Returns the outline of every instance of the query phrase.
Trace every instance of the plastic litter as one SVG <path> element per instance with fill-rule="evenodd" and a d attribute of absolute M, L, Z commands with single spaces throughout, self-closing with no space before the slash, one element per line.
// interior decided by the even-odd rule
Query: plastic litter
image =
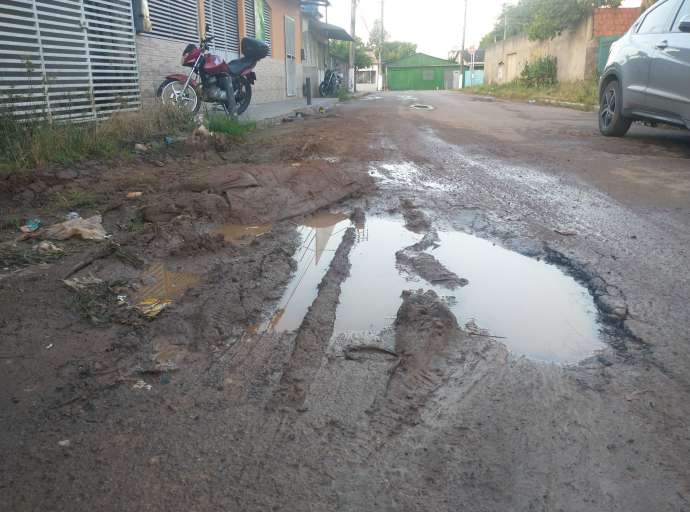
<path fill-rule="evenodd" d="M 26 224 L 20 227 L 20 230 L 24 233 L 30 233 L 35 231 L 39 229 L 42 224 L 42 220 L 35 218 L 31 219 L 29 219 Z"/>
<path fill-rule="evenodd" d="M 132 387 L 133 390 L 140 390 L 144 389 L 146 390 L 150 390 L 152 389 L 152 385 L 148 384 L 143 380 L 138 380 Z"/>
<path fill-rule="evenodd" d="M 144 315 L 149 318 L 153 318 L 157 316 L 164 309 L 171 304 L 172 304 L 172 300 L 153 298 L 148 298 L 138 303 L 135 308 Z"/>
<path fill-rule="evenodd" d="M 43 241 L 33 247 L 33 250 L 41 254 L 53 254 L 65 252 L 63 250 L 51 242 L 47 241 Z"/>
<path fill-rule="evenodd" d="M 58 441 L 58 445 L 62 447 L 68 447 L 71 445 L 71 441 L 67 439 L 63 440 Z"/>
<path fill-rule="evenodd" d="M 104 281 L 92 275 L 91 276 L 77 277 L 63 280 L 63 283 L 70 288 L 76 291 L 82 290 L 90 286 L 102 283 Z"/>
<path fill-rule="evenodd" d="M 86 219 L 80 217 L 47 227 L 39 232 L 40 236 L 45 239 L 64 240 L 74 237 L 79 237 L 89 240 L 105 240 L 107 237 L 105 230 L 102 225 L 102 217 L 99 215 L 95 215 Z"/>
<path fill-rule="evenodd" d="M 134 145 L 135 152 L 142 153 L 148 152 L 151 149 L 150 146 L 151 145 L 138 143 Z"/>
<path fill-rule="evenodd" d="M 164 141 L 166 145 L 170 145 L 174 144 L 175 140 L 175 138 L 169 135 L 164 137 Z"/>
<path fill-rule="evenodd" d="M 67 213 L 65 217 L 67 221 L 68 220 L 72 220 L 77 219 L 81 217 L 79 213 L 74 211 Z"/>
<path fill-rule="evenodd" d="M 139 191 L 131 191 L 126 194 L 126 197 L 129 199 L 137 198 L 143 195 L 143 192 Z"/>

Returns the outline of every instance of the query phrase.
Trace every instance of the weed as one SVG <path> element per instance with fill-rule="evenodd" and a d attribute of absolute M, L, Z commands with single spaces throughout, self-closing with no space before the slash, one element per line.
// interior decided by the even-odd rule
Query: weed
<path fill-rule="evenodd" d="M 346 101 L 351 100 L 354 96 L 349 92 L 347 88 L 343 87 L 338 89 L 337 96 L 340 102 L 341 101 Z"/>
<path fill-rule="evenodd" d="M 582 104 L 586 106 L 594 106 L 598 104 L 598 85 L 595 79 L 568 83 L 558 83 L 548 86 L 528 86 L 518 81 L 505 84 L 490 84 L 464 89 L 468 92 L 489 95 L 508 99 L 525 100 L 531 99 L 540 100 L 544 99 Z"/>
<path fill-rule="evenodd" d="M 108 119 L 78 123 L 52 121 L 44 115 L 29 119 L 23 119 L 16 116 L 9 109 L 0 110 L 0 171 L 38 168 L 56 164 L 61 165 L 69 165 L 90 158 L 113 158 L 125 156 L 132 152 L 134 142 L 145 141 L 166 135 L 189 131 L 194 128 L 194 117 L 190 112 L 170 106 L 158 104 L 135 111 L 115 113 Z"/>
<path fill-rule="evenodd" d="M 206 117 L 205 124 L 209 131 L 214 132 L 222 133 L 242 138 L 251 132 L 256 128 L 256 123 L 252 121 L 239 121 L 225 114 L 210 114 Z"/>

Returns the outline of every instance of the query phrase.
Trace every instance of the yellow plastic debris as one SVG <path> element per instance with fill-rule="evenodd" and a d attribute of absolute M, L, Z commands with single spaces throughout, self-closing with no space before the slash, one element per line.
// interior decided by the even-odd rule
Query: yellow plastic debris
<path fill-rule="evenodd" d="M 140 302 L 136 305 L 136 309 L 149 318 L 153 318 L 157 316 L 164 309 L 169 305 L 172 304 L 172 300 L 168 300 L 155 298 L 149 298 Z"/>

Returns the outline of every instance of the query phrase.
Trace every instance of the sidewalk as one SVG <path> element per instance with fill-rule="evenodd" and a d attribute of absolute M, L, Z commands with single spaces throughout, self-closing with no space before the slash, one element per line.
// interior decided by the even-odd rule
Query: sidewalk
<path fill-rule="evenodd" d="M 298 110 L 307 108 L 306 98 L 295 98 L 281 101 L 255 104 L 251 103 L 247 110 L 238 118 L 241 120 L 250 121 L 265 121 L 280 118 L 288 115 Z M 316 108 L 320 107 L 331 108 L 338 103 L 338 98 L 313 98 L 311 107 Z"/>

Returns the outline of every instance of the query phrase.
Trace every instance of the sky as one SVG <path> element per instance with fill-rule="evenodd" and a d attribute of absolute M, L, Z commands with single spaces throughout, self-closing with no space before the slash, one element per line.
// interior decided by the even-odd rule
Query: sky
<path fill-rule="evenodd" d="M 385 0 L 384 9 L 384 19 L 385 29 L 390 35 L 390 39 L 417 43 L 419 52 L 442 58 L 447 58 L 448 52 L 461 46 L 464 0 Z M 468 0 L 466 47 L 477 46 L 484 35 L 491 30 L 500 11 L 502 3 L 517 3 L 516 1 L 496 0 Z M 369 33 L 374 21 L 380 17 L 381 0 L 360 0 L 357 9 L 356 35 L 367 42 Z M 351 0 L 330 0 L 332 5 L 328 9 L 328 22 L 350 30 L 350 20 Z M 624 6 L 636 6 L 640 4 L 640 0 L 624 0 Z"/>

